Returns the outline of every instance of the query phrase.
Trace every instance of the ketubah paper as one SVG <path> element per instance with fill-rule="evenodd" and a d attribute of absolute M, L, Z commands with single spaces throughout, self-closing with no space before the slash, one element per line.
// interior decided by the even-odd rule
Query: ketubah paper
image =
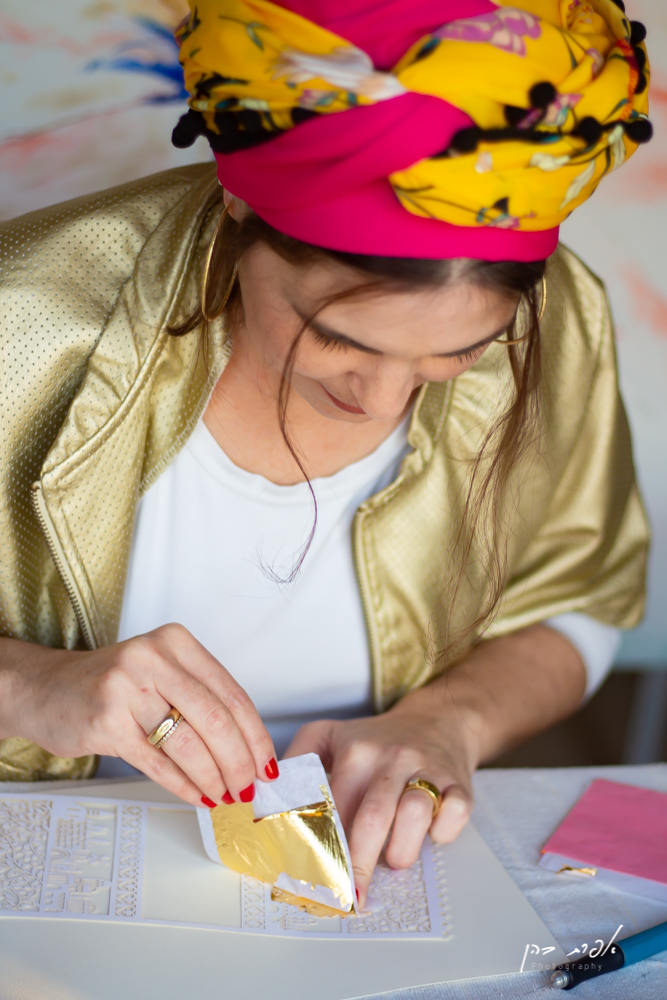
<path fill-rule="evenodd" d="M 348 1000 L 402 988 L 525 971 L 563 961 L 564 953 L 471 822 L 454 843 L 442 846 L 426 841 L 419 860 L 403 873 L 378 865 L 371 886 L 372 908 L 368 914 L 319 918 L 271 898 L 271 887 L 212 862 L 203 848 L 196 812 L 147 779 L 117 782 L 40 783 L 25 792 L 14 784 L 0 785 L 0 996 L 45 1000 L 136 998 L 150 993 L 168 1000 L 180 1000 L 184 991 L 202 1000 L 219 1000 L 221 995 L 246 1000 L 267 996 L 280 1000 Z"/>
<path fill-rule="evenodd" d="M 146 886 L 147 837 L 151 831 L 157 854 L 165 829 L 174 832 L 195 821 L 193 807 L 76 796 L 20 795 L 0 795 L 0 915 L 57 917 L 115 921 L 125 923 L 162 922 L 155 870 Z M 439 848 L 428 840 L 424 846 L 420 860 L 407 871 L 396 872 L 380 864 L 371 883 L 369 912 L 341 919 L 343 914 L 322 917 L 304 912 L 301 906 L 272 899 L 272 886 L 252 877 L 227 871 L 221 880 L 211 864 L 210 894 L 225 894 L 226 900 L 218 899 L 218 913 L 226 911 L 229 921 L 211 924 L 211 899 L 201 898 L 199 920 L 193 901 L 181 900 L 181 919 L 177 916 L 180 904 L 164 893 L 170 913 L 164 915 L 168 923 L 222 926 L 255 933 L 283 936 L 336 936 L 447 938 L 450 932 L 444 871 Z M 174 875 L 166 864 L 160 880 L 168 886 Z"/>

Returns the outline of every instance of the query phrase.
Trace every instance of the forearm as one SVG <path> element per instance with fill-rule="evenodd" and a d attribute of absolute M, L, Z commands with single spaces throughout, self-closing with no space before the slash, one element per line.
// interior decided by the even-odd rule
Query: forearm
<path fill-rule="evenodd" d="M 42 669 L 48 669 L 60 661 L 67 655 L 67 651 L 45 647 L 31 643 L 3 637 L 0 640 L 0 739 L 22 736 L 22 710 L 27 700 L 35 700 L 38 696 L 38 677 Z"/>
<path fill-rule="evenodd" d="M 426 687 L 407 696 L 392 710 L 400 713 L 417 711 L 439 720 L 450 740 L 452 727 L 466 744 L 466 752 L 473 768 L 488 761 L 527 738 L 567 717 L 578 708 L 585 690 L 586 672 L 580 655 L 567 638 L 544 625 L 535 625 L 514 634 L 480 643 L 462 661 Z"/>

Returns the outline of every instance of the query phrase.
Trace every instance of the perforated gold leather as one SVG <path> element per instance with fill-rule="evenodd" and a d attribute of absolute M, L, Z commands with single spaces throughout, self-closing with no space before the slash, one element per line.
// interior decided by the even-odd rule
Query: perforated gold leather
<path fill-rule="evenodd" d="M 203 255 L 219 210 L 219 191 L 212 166 L 200 165 L 168 172 L 0 225 L 0 347 L 2 390 L 0 433 L 0 634 L 55 647 L 77 648 L 113 643 L 117 635 L 137 498 L 151 485 L 187 440 L 229 355 L 230 346 L 220 322 L 212 324 L 206 352 L 196 332 L 175 340 L 164 327 L 189 311 L 198 297 Z M 578 610 L 625 628 L 638 622 L 642 610 L 647 528 L 634 481 L 629 433 L 617 387 L 613 338 L 603 287 L 573 255 L 561 247 L 549 264 L 547 309 L 543 322 L 545 366 L 541 453 L 528 476 L 518 469 L 501 512 L 509 530 L 509 578 L 500 613 L 487 634 L 502 635 L 565 611 Z M 399 480 L 361 507 L 354 525 L 355 551 L 371 646 L 377 709 L 381 710 L 435 673 L 432 651 L 446 644 L 447 613 L 442 584 L 460 517 L 467 463 L 510 385 L 506 349 L 494 345 L 469 372 L 447 385 L 430 384 L 422 389 L 408 435 L 414 450 L 404 461 Z M 0 741 L 0 779 L 87 776 L 94 770 L 94 758 L 61 759 L 18 739 Z M 448 624 L 453 631 L 474 618 L 488 586 L 482 570 L 472 565 Z"/>

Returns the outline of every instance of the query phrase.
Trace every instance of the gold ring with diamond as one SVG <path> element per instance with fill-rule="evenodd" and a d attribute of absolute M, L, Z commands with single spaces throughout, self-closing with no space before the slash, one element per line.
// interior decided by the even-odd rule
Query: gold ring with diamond
<path fill-rule="evenodd" d="M 176 708 L 172 708 L 166 717 L 147 737 L 149 743 L 159 749 L 163 744 L 174 732 L 184 718 L 182 714 Z"/>
<path fill-rule="evenodd" d="M 406 784 L 402 794 L 408 791 L 415 790 L 423 791 L 431 797 L 433 804 L 433 819 L 437 814 L 441 805 L 443 797 L 437 786 L 425 779 L 419 778 L 413 778 Z"/>

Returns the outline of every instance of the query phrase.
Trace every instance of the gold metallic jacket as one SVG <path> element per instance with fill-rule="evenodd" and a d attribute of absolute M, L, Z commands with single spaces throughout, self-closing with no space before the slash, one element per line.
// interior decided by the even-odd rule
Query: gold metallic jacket
<path fill-rule="evenodd" d="M 203 259 L 220 206 L 213 166 L 199 165 L 168 172 L 19 218 L 0 226 L 0 634 L 51 647 L 82 649 L 116 641 L 137 501 L 176 456 L 196 424 L 232 349 L 221 323 L 213 324 L 205 346 L 196 332 L 179 339 L 168 334 L 166 326 L 191 311 L 197 301 Z M 570 252 L 561 247 L 548 264 L 548 302 L 543 322 L 544 378 L 539 455 L 528 469 L 518 469 L 500 513 L 508 529 L 508 579 L 500 610 L 486 636 L 505 634 L 566 611 L 579 611 L 619 627 L 635 626 L 642 613 L 647 527 L 635 484 L 628 427 L 618 391 L 613 335 L 603 286 Z M 450 615 L 442 592 L 462 511 L 465 480 L 486 425 L 506 402 L 510 381 L 506 349 L 494 344 L 471 370 L 449 383 L 425 385 L 420 393 L 408 435 L 412 448 L 395 483 L 362 505 L 354 522 L 353 539 L 372 655 L 376 707 L 379 711 L 431 677 L 436 668 L 430 650 L 446 646 L 447 633 L 473 621 L 489 586 L 482 567 L 472 564 Z M 95 758 L 57 759 L 23 739 L 0 740 L 0 779 L 86 776 L 94 772 Z"/>

